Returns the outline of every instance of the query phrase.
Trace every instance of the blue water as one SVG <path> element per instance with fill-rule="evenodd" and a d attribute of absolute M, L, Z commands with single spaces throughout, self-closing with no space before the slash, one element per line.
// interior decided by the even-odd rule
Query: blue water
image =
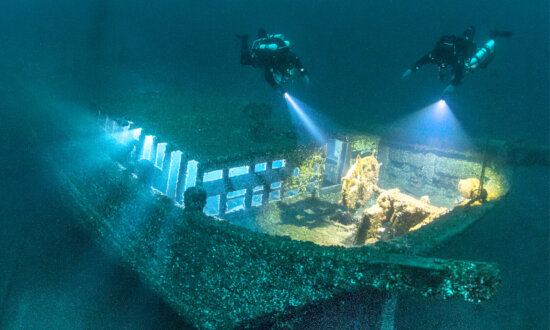
<path fill-rule="evenodd" d="M 281 100 L 263 80 L 262 73 L 240 66 L 237 33 L 255 34 L 258 27 L 285 34 L 310 73 L 311 85 L 295 84 L 291 92 L 334 122 L 361 128 L 367 123 L 391 124 L 436 101 L 443 87 L 434 68 L 426 68 L 405 82 L 399 76 L 444 34 L 459 34 L 467 25 L 476 25 L 478 45 L 488 38 L 490 28 L 514 31 L 514 37 L 498 43 L 496 57 L 487 69 L 467 76 L 448 102 L 468 137 L 490 137 L 549 144 L 549 2 L 545 1 L 490 0 L 408 1 L 402 0 L 333 2 L 296 0 L 268 1 L 122 1 L 94 0 L 70 1 L 4 0 L 0 14 L 0 183 L 0 328 L 167 328 L 186 325 L 170 308 L 120 265 L 120 260 L 105 253 L 76 224 L 63 200 L 56 197 L 56 189 L 28 137 L 27 122 L 32 118 L 51 115 L 42 111 L 39 104 L 48 104 L 55 98 L 78 104 L 73 111 L 85 111 L 94 106 L 95 96 L 109 91 L 139 90 L 144 92 L 169 89 L 247 97 L 270 104 Z M 549 227 L 548 167 L 517 169 L 514 188 L 501 206 L 439 252 L 438 256 L 497 262 L 502 270 L 503 288 L 492 301 L 482 305 L 428 302 L 417 298 L 401 298 L 397 304 L 395 325 L 399 328 L 481 329 L 548 329 Z M 344 314 L 339 315 L 338 327 L 357 327 L 359 317 Z M 43 143 L 59 143 L 52 135 Z"/>
<path fill-rule="evenodd" d="M 77 222 L 74 210 L 67 199 L 62 198 L 54 181 L 55 175 L 51 170 L 51 164 L 44 162 L 43 153 L 48 144 L 65 143 L 57 134 L 60 128 L 51 127 L 52 136 L 46 138 L 46 146 L 37 144 L 32 138 L 27 120 L 33 115 L 33 122 L 46 114 L 34 114 L 28 111 L 29 103 L 21 99 L 14 99 L 17 90 L 5 87 L 2 91 L 2 111 L 11 110 L 2 117 L 0 130 L 3 143 L 0 148 L 3 175 L 0 203 L 0 329 L 11 329 L 158 328 L 180 327 L 186 323 L 148 288 L 142 285 L 137 276 L 122 265 L 118 257 L 101 248 Z M 41 120 L 51 124 L 50 120 Z"/>
<path fill-rule="evenodd" d="M 498 41 L 496 59 L 487 70 L 468 75 L 452 100 L 453 108 L 468 132 L 474 135 L 519 138 L 533 141 L 548 140 L 548 30 L 548 1 L 538 0 L 522 3 L 513 0 L 495 1 L 456 0 L 411 2 L 407 1 L 348 1 L 344 4 L 325 1 L 281 1 L 264 3 L 251 1 L 211 2 L 175 1 L 124 1 L 110 2 L 106 0 L 59 1 L 54 5 L 41 1 L 28 0 L 20 2 L 6 1 L 0 16 L 0 53 L 4 70 L 30 71 L 34 75 L 54 75 L 65 84 L 63 91 L 73 96 L 85 96 L 94 85 L 122 88 L 146 89 L 173 86 L 187 90 L 257 96 L 268 103 L 276 98 L 260 73 L 238 64 L 239 46 L 235 33 L 255 34 L 262 25 L 270 32 L 284 32 L 311 75 L 311 85 L 306 88 L 299 84 L 292 91 L 316 109 L 332 115 L 335 120 L 349 123 L 364 120 L 389 123 L 436 100 L 443 87 L 437 80 L 434 68 L 427 68 L 407 82 L 400 81 L 401 74 L 421 56 L 426 53 L 443 34 L 459 34 L 470 24 L 477 26 L 476 41 L 481 45 L 488 37 L 490 29 L 510 30 L 516 34 L 510 39 Z"/>

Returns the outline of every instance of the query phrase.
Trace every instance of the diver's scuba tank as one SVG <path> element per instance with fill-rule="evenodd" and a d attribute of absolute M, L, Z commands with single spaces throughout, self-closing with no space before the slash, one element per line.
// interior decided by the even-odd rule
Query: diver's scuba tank
<path fill-rule="evenodd" d="M 479 67 L 483 69 L 491 62 L 494 57 L 495 53 L 495 40 L 498 38 L 508 38 L 513 36 L 513 32 L 509 31 L 491 30 L 490 33 L 490 40 L 488 41 L 479 49 L 476 52 L 468 62 L 467 60 L 466 67 L 467 70 L 473 70 Z"/>
<path fill-rule="evenodd" d="M 466 68 L 469 70 L 473 70 L 479 67 L 485 69 L 494 57 L 495 53 L 495 39 L 492 39 L 487 42 L 479 49 L 476 52 L 472 57 L 466 64 Z"/>
<path fill-rule="evenodd" d="M 277 34 L 273 35 L 267 35 L 267 37 L 258 39 L 253 42 L 252 48 L 253 50 L 270 51 L 270 52 L 277 51 L 290 47 L 290 41 L 286 40 L 283 34 Z"/>

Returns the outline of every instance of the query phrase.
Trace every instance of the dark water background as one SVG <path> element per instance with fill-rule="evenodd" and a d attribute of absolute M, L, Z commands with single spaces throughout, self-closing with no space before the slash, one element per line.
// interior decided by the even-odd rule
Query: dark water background
<path fill-rule="evenodd" d="M 455 113 L 471 135 L 520 138 L 533 141 L 548 140 L 548 112 L 549 50 L 548 1 L 535 0 L 524 3 L 512 0 L 494 1 L 348 1 L 344 4 L 333 1 L 178 1 L 128 1 L 86 0 L 78 2 L 63 0 L 52 3 L 32 0 L 12 1 L 3 1 L 0 16 L 0 53 L 5 69 L 19 69 L 67 80 L 67 86 L 61 90 L 73 96 L 86 94 L 97 87 L 163 88 L 167 86 L 238 95 L 272 97 L 273 93 L 262 80 L 261 74 L 238 64 L 239 44 L 234 33 L 255 33 L 262 25 L 270 32 L 282 32 L 291 40 L 294 49 L 310 72 L 312 84 L 306 89 L 299 84 L 291 91 L 317 109 L 344 123 L 359 122 L 389 123 L 436 100 L 444 86 L 437 82 L 435 68 L 427 68 L 409 81 L 403 82 L 399 79 L 404 70 L 430 49 L 442 34 L 459 34 L 470 24 L 477 26 L 476 41 L 480 44 L 487 40 L 490 29 L 510 30 L 516 34 L 512 39 L 498 41 L 496 58 L 488 69 L 468 76 L 451 103 Z"/>
<path fill-rule="evenodd" d="M 0 157 L 2 180 L 0 192 L 0 326 L 45 328 L 118 327 L 138 328 L 169 327 L 181 322 L 168 307 L 119 266 L 117 259 L 104 253 L 75 225 L 43 168 L 39 153 L 30 146 L 25 124 L 29 117 L 48 116 L 37 103 L 64 98 L 82 106 L 73 111 L 81 111 L 94 102 L 94 96 L 111 89 L 139 88 L 147 91 L 168 88 L 275 100 L 273 92 L 264 82 L 261 74 L 238 64 L 239 44 L 234 33 L 254 33 L 261 25 L 271 32 L 284 32 L 311 75 L 311 86 L 293 85 L 292 92 L 314 108 L 341 123 L 362 127 L 371 123 L 388 124 L 436 100 L 442 88 L 434 68 L 427 68 L 406 82 L 399 79 L 403 71 L 428 50 L 442 34 L 458 34 L 471 23 L 477 27 L 476 40 L 480 45 L 494 28 L 514 31 L 514 38 L 497 42 L 497 56 L 488 69 L 468 76 L 449 102 L 468 134 L 549 143 L 549 6 L 548 1 L 457 1 L 280 1 L 274 2 L 252 1 L 70 1 L 4 0 L 0 5 Z M 516 172 L 514 189 L 501 206 L 464 235 L 455 238 L 440 254 L 447 257 L 498 262 L 502 266 L 504 287 L 492 302 L 480 306 L 456 302 L 446 304 L 406 298 L 399 301 L 396 325 L 403 328 L 503 328 L 548 329 L 549 178 L 547 168 L 523 168 Z"/>

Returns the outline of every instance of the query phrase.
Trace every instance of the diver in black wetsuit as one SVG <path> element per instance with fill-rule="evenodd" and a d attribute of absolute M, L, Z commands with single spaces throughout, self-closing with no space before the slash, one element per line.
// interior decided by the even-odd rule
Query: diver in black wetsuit
<path fill-rule="evenodd" d="M 263 68 L 266 81 L 274 88 L 284 95 L 283 84 L 289 80 L 295 78 L 298 72 L 300 73 L 307 83 L 309 83 L 309 77 L 299 58 L 290 50 L 290 42 L 284 39 L 283 34 L 268 35 L 263 28 L 258 31 L 258 38 L 252 44 L 250 49 L 248 45 L 248 35 L 236 35 L 241 41 L 241 54 L 240 61 L 242 65 L 250 65 L 254 67 Z"/>
<path fill-rule="evenodd" d="M 450 93 L 454 90 L 454 86 L 458 85 L 462 79 L 470 59 L 476 50 L 476 45 L 473 41 L 475 33 L 475 28 L 471 26 L 464 31 L 461 37 L 452 35 L 448 36 L 442 36 L 440 40 L 435 45 L 434 49 L 420 59 L 402 75 L 403 79 L 408 77 L 414 72 L 418 71 L 424 64 L 434 64 L 438 66 L 440 79 L 442 81 L 447 81 L 450 77 L 450 83 L 444 91 L 444 94 Z"/>

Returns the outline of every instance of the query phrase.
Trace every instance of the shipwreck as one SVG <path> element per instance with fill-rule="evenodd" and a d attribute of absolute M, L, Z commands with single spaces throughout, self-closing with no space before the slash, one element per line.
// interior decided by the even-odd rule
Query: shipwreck
<path fill-rule="evenodd" d="M 439 299 L 460 298 L 473 303 L 491 299 L 500 285 L 498 265 L 489 263 L 461 260 L 444 260 L 429 257 L 429 253 L 479 219 L 501 200 L 509 188 L 507 173 L 512 165 L 525 162 L 548 163 L 546 151 L 493 140 L 480 142 L 471 150 L 464 152 L 382 138 L 383 134 L 366 134 L 344 129 L 334 132 L 324 145 L 298 143 L 295 132 L 270 126 L 261 120 L 271 114 L 264 104 L 244 109 L 246 131 L 239 132 L 239 141 L 227 143 L 199 124 L 193 131 L 162 128 L 161 121 L 147 123 L 104 108 L 87 118 L 79 135 L 67 136 L 68 144 L 59 149 L 51 160 L 68 202 L 74 205 L 82 224 L 104 245 L 117 252 L 130 267 L 192 326 L 202 328 L 225 328 L 269 325 L 276 320 L 286 320 L 303 312 L 305 307 L 369 288 L 382 291 L 429 296 Z M 177 122 L 163 121 L 167 126 L 176 127 Z M 74 154 L 89 155 L 75 159 Z"/>

